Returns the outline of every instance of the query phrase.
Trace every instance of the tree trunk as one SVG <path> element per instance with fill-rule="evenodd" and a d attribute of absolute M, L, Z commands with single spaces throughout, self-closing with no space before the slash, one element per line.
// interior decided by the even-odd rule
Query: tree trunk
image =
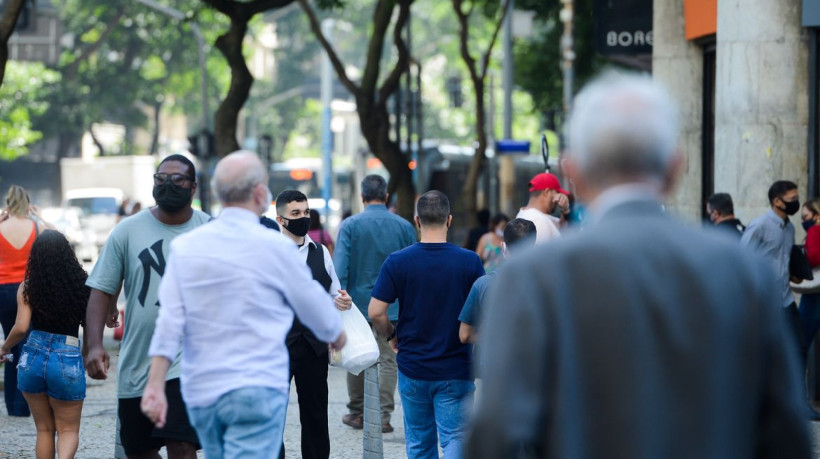
<path fill-rule="evenodd" d="M 357 98 L 358 111 L 362 133 L 371 151 L 384 165 L 390 175 L 388 186 L 388 193 L 398 198 L 397 207 L 398 214 L 412 223 L 415 210 L 415 190 L 407 159 L 396 142 L 390 139 L 390 125 L 387 107 L 385 102 L 381 102 L 374 105 L 372 99 L 364 96 Z"/>
<path fill-rule="evenodd" d="M 246 64 L 242 51 L 243 40 L 247 29 L 248 17 L 239 17 L 231 17 L 231 25 L 229 31 L 217 38 L 215 45 L 226 59 L 231 69 L 231 82 L 227 95 L 220 105 L 216 112 L 214 122 L 214 131 L 217 157 L 221 158 L 240 148 L 237 138 L 237 126 L 239 113 L 248 98 L 254 80 Z"/>
<path fill-rule="evenodd" d="M 93 125 L 89 125 L 88 130 L 92 140 L 95 145 L 99 150 L 99 156 L 101 157 L 106 156 L 106 152 L 104 147 L 96 136 L 93 130 Z"/>
<path fill-rule="evenodd" d="M 486 120 L 484 108 L 484 81 L 479 79 L 474 79 L 473 83 L 476 96 L 476 136 L 477 144 L 462 191 L 462 201 L 468 220 L 466 223 L 471 227 L 477 226 L 477 190 L 479 177 L 484 167 L 486 160 L 487 137 L 486 126 Z"/>
<path fill-rule="evenodd" d="M 0 20 L 0 84 L 1 86 L 4 78 L 6 64 L 9 56 L 8 43 L 9 39 L 13 32 L 17 21 L 24 6 L 26 0 L 9 0 L 5 2 L 5 9 Z"/>
<path fill-rule="evenodd" d="M 157 101 L 153 106 L 154 111 L 153 114 L 153 126 L 152 139 L 150 149 L 150 154 L 154 155 L 158 153 L 159 143 L 160 127 L 161 110 L 164 103 Z"/>

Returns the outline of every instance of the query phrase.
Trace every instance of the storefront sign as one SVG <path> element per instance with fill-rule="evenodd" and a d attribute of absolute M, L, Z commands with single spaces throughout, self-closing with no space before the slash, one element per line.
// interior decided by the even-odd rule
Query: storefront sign
<path fill-rule="evenodd" d="M 653 41 L 652 20 L 652 0 L 595 0 L 594 7 L 594 23 L 595 51 L 603 56 L 651 54 Z"/>

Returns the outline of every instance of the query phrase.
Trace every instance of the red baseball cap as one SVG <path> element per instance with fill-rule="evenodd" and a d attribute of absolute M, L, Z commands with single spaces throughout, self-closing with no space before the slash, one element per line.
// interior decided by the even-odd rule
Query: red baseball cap
<path fill-rule="evenodd" d="M 539 173 L 530 180 L 529 185 L 529 191 L 531 192 L 545 190 L 554 190 L 565 195 L 569 195 L 569 192 L 561 188 L 560 182 L 556 176 L 550 173 Z"/>

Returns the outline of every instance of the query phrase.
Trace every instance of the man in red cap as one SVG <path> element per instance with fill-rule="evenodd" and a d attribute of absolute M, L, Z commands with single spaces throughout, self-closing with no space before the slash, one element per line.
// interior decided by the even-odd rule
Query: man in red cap
<path fill-rule="evenodd" d="M 529 183 L 530 198 L 526 206 L 521 208 L 516 217 L 531 221 L 535 224 L 537 232 L 536 244 L 540 244 L 561 235 L 557 226 L 562 220 L 551 215 L 557 206 L 560 210 L 562 215 L 566 216 L 570 212 L 569 205 L 568 192 L 561 188 L 560 182 L 555 175 L 548 173 L 538 173 Z"/>

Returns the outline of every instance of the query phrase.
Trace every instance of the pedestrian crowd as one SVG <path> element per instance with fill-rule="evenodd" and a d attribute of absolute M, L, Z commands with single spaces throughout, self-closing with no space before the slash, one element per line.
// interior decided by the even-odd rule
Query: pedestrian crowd
<path fill-rule="evenodd" d="M 339 310 L 363 315 L 377 345 L 381 432 L 392 432 L 396 389 L 401 399 L 407 458 L 685 458 L 810 457 L 807 421 L 820 419 L 809 403 L 805 381 L 808 344 L 820 328 L 820 199 L 800 204 L 797 184 L 781 179 L 768 188 L 769 211 L 744 226 L 736 217 L 730 195 L 721 192 L 706 199 L 704 210 L 714 229 L 695 228 L 672 217 L 663 205 L 684 165 L 677 144 L 677 109 L 668 94 L 647 76 L 616 74 L 600 76 L 578 94 L 568 125 L 569 150 L 561 168 L 575 193 L 571 195 L 551 172 L 536 174 L 526 186 L 530 197 L 514 218 L 482 212 L 463 248 L 449 242 L 453 218 L 449 196 L 433 189 L 418 196 L 412 224 L 390 211 L 386 180 L 374 174 L 361 181 L 362 212 L 342 221 L 335 244 L 302 192 L 288 189 L 273 197 L 263 164 L 255 153 L 240 150 L 218 161 L 211 184 L 223 208 L 217 219 L 190 207 L 198 185 L 195 165 L 181 154 L 164 158 L 153 176 L 156 205 L 124 218 L 111 233 L 90 275 L 84 272 L 65 237 L 41 220 L 23 188 L 10 188 L 0 228 L 0 316 L 6 340 L 0 348 L 0 361 L 5 361 L 5 398 L 9 416 L 33 416 L 37 430 L 36 457 L 72 458 L 77 451 L 86 373 L 93 379 L 107 379 L 111 359 L 103 346 L 103 328 L 119 326 L 118 295 L 125 292 L 124 331 L 117 370 L 119 439 L 128 458 L 156 458 L 163 447 L 170 459 L 193 458 L 201 448 L 207 458 L 285 458 L 283 436 L 290 383 L 296 385 L 301 429 L 301 458 L 329 458 L 328 351 L 343 349 L 348 340 Z M 364 377 L 348 373 L 348 412 L 340 421 L 356 430 L 364 427 Z M 795 230 L 789 218 L 801 211 L 806 243 L 795 246 Z M 584 203 L 584 223 L 576 224 L 577 203 Z M 276 218 L 264 217 L 273 202 Z"/>

